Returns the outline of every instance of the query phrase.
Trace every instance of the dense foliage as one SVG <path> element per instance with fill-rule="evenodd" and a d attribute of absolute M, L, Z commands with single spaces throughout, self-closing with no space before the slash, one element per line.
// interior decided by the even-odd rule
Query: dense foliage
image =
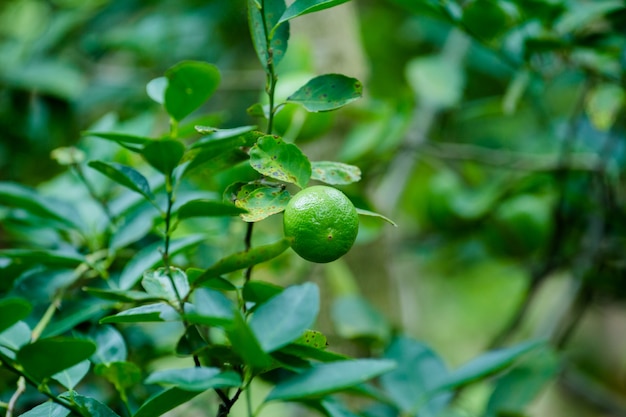
<path fill-rule="evenodd" d="M 624 415 L 623 364 L 625 202 L 624 91 L 626 59 L 626 8 L 622 1 L 545 0 L 389 1 L 295 0 L 201 1 L 13 0 L 0 5 L 0 401 L 7 416 L 133 416 L 182 415 L 253 416 L 325 415 L 329 417 L 587 415 Z M 360 234 L 345 258 L 317 266 L 297 256 L 283 232 L 282 212 L 296 193 L 318 183 L 341 189 L 358 209 Z"/>

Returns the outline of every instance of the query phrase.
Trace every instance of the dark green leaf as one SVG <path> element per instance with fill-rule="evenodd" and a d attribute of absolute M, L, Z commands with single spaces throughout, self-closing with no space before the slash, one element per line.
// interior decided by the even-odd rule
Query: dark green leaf
<path fill-rule="evenodd" d="M 164 100 L 166 110 L 175 120 L 180 121 L 202 105 L 215 91 L 220 81 L 220 75 L 218 69 L 213 65 L 207 63 L 194 61 L 184 61 L 169 69 L 165 74 L 168 80 L 168 84 L 165 90 Z"/>
<path fill-rule="evenodd" d="M 132 150 L 136 152 L 141 152 L 142 146 L 152 141 L 153 139 L 147 137 L 143 137 L 129 134 L 121 133 L 108 132 L 86 131 L 88 132 L 83 132 L 83 136 L 91 136 L 115 142 L 128 149 Z"/>
<path fill-rule="evenodd" d="M 528 341 L 509 348 L 501 349 L 488 352 L 472 360 L 451 373 L 442 384 L 441 388 L 446 389 L 460 387 L 500 371 L 509 366 L 515 361 L 528 352 L 543 345 L 543 341 Z"/>
<path fill-rule="evenodd" d="M 145 271 L 154 268 L 162 263 L 162 257 L 159 250 L 162 246 L 162 242 L 157 242 L 142 249 L 127 263 L 122 272 L 119 281 L 119 287 L 124 290 L 132 288 L 142 276 Z M 193 246 L 206 239 L 205 235 L 193 235 L 182 238 L 173 240 L 170 245 L 170 256 L 174 255 Z"/>
<path fill-rule="evenodd" d="M 286 379 L 277 385 L 269 394 L 265 401 L 280 400 L 284 401 L 319 397 L 355 386 L 392 370 L 397 366 L 396 361 L 371 359 L 359 359 L 315 365 L 302 373 Z"/>
<path fill-rule="evenodd" d="M 282 59 L 286 51 L 289 37 L 289 26 L 288 22 L 282 23 L 279 27 L 275 27 L 286 8 L 284 0 L 265 0 L 261 3 L 255 0 L 248 0 L 248 21 L 255 51 L 264 69 L 268 72 L 271 66 L 276 67 Z"/>
<path fill-rule="evenodd" d="M 391 328 L 384 316 L 380 313 L 364 298 L 356 294 L 340 296 L 335 298 L 332 305 L 332 317 L 334 326 L 339 336 L 348 339 L 357 339 L 361 338 L 377 340 L 381 342 L 387 342 L 391 334 Z"/>
<path fill-rule="evenodd" d="M 333 7 L 339 5 L 348 1 L 349 0 L 296 0 L 288 7 L 279 20 L 278 24 L 303 15 Z"/>
<path fill-rule="evenodd" d="M 149 295 L 160 298 L 167 301 L 176 302 L 185 298 L 188 294 L 190 289 L 186 274 L 181 270 L 171 266 L 168 271 L 164 266 L 155 270 L 149 270 L 144 272 L 141 284 Z"/>
<path fill-rule="evenodd" d="M 502 34 L 507 29 L 508 23 L 508 16 L 504 10 L 500 7 L 499 2 L 492 0 L 475 0 L 468 3 L 463 10 L 462 22 L 472 35 L 477 37 L 482 41 L 488 41 Z"/>
<path fill-rule="evenodd" d="M 199 394 L 200 394 L 200 391 L 188 391 L 180 389 L 176 387 L 172 387 L 158 393 L 149 398 L 136 412 L 132 417 L 154 417 L 159 416 L 176 407 L 190 400 Z"/>
<path fill-rule="evenodd" d="M 112 411 L 108 406 L 93 398 L 81 395 L 73 392 L 60 395 L 60 397 L 75 403 L 88 412 L 90 416 L 95 417 L 119 417 L 119 415 Z"/>
<path fill-rule="evenodd" d="M 22 347 L 17 354 L 17 359 L 27 373 L 37 380 L 40 381 L 89 358 L 96 350 L 96 346 L 92 341 L 65 337 L 54 337 L 52 338 L 43 338 Z M 54 358 L 49 357 L 51 352 L 54 352 Z"/>
<path fill-rule="evenodd" d="M 312 326 L 316 319 L 319 311 L 319 289 L 314 283 L 307 283 L 290 287 L 257 308 L 249 322 L 250 327 L 256 336 L 262 349 L 266 352 L 272 352 L 300 337 L 306 330 Z"/>
<path fill-rule="evenodd" d="M 225 327 L 226 333 L 234 351 L 238 354 L 245 363 L 253 368 L 260 370 L 268 368 L 272 363 L 271 357 L 264 352 L 254 334 L 246 322 L 241 314 L 237 311 L 234 315 L 234 319 L 230 325 Z"/>
<path fill-rule="evenodd" d="M 241 162 L 249 159 L 248 154 L 239 148 L 242 138 L 232 138 L 217 141 L 210 146 L 203 146 L 198 153 L 193 153 L 189 163 L 184 170 L 183 175 L 187 175 L 199 168 L 203 169 L 202 174 L 207 176 L 212 173 L 216 173 L 231 167 Z M 236 141 L 235 149 L 233 149 L 232 141 Z"/>
<path fill-rule="evenodd" d="M 231 216 L 235 216 L 246 212 L 246 210 L 238 207 L 230 203 L 226 203 L 218 201 L 204 200 L 192 200 L 180 207 L 178 211 L 178 216 L 179 220 L 195 217 Z"/>
<path fill-rule="evenodd" d="M 133 168 L 117 163 L 109 163 L 101 161 L 91 161 L 87 164 L 119 184 L 136 192 L 141 194 L 148 199 L 153 199 L 148 181 L 145 177 Z"/>
<path fill-rule="evenodd" d="M 256 222 L 283 211 L 287 205 L 291 197 L 290 193 L 282 187 L 276 187 L 264 185 L 257 183 L 247 184 L 240 188 L 235 199 L 235 206 L 247 212 L 241 214 L 241 218 L 245 221 L 250 222 Z"/>
<path fill-rule="evenodd" d="M 21 417 L 67 417 L 71 411 L 65 407 L 56 403 L 50 402 L 45 402 L 30 410 L 25 413 L 21 414 Z"/>
<path fill-rule="evenodd" d="M 268 135 L 258 139 L 257 143 L 250 149 L 250 163 L 252 167 L 263 175 L 282 181 L 297 184 L 301 189 L 305 187 L 311 176 L 311 164 L 308 159 L 296 145 L 288 143 L 277 137 Z"/>
<path fill-rule="evenodd" d="M 255 281 L 249 281 L 244 284 L 242 291 L 242 295 L 245 301 L 256 303 L 259 304 L 263 303 L 283 291 L 283 288 L 274 284 L 266 282 L 253 280 Z"/>
<path fill-rule="evenodd" d="M 221 277 L 214 277 L 205 282 L 202 287 L 204 287 L 220 291 L 234 291 L 238 289 L 234 284 L 227 280 Z M 186 270 L 188 278 L 190 282 L 195 282 L 200 275 L 204 272 L 202 269 L 196 268 L 190 268 Z"/>
<path fill-rule="evenodd" d="M 31 305 L 27 300 L 20 298 L 5 298 L 0 300 L 0 333 L 12 326 L 29 315 L 32 309 Z"/>
<path fill-rule="evenodd" d="M 63 308 L 56 314 L 50 324 L 47 326 L 42 334 L 45 337 L 57 336 L 66 333 L 82 323 L 101 317 L 104 312 L 112 308 L 112 303 L 94 299 L 85 298 L 70 302 L 68 299 L 63 305 Z"/>
<path fill-rule="evenodd" d="M 43 250 L 17 249 L 6 249 L 4 250 L 0 250 L 0 257 L 9 258 L 14 262 L 20 264 L 43 264 L 49 266 L 53 266 L 73 268 L 85 262 L 85 258 L 79 254 L 60 252 L 61 251 Z"/>
<path fill-rule="evenodd" d="M 85 376 L 88 372 L 91 364 L 89 360 L 85 360 L 73 366 L 53 375 L 52 378 L 68 389 L 73 390 L 76 386 Z"/>
<path fill-rule="evenodd" d="M 207 269 L 192 282 L 192 285 L 197 286 L 202 284 L 211 279 L 221 275 L 250 267 L 272 259 L 283 253 L 289 246 L 288 240 L 283 239 L 275 243 L 259 246 L 247 251 L 236 253 L 223 258 Z"/>
<path fill-rule="evenodd" d="M 160 140 L 152 141 L 144 146 L 142 153 L 143 156 L 150 165 L 165 175 L 170 176 L 172 172 L 178 165 L 183 157 L 185 150 L 184 144 L 179 141 L 171 139 Z"/>
<path fill-rule="evenodd" d="M 141 369 L 133 363 L 124 361 L 118 361 L 114 362 L 97 364 L 94 370 L 95 374 L 103 377 L 115 386 L 117 391 L 120 392 L 137 384 L 141 381 Z"/>
<path fill-rule="evenodd" d="M 83 290 L 88 293 L 102 299 L 107 300 L 123 302 L 127 303 L 136 302 L 161 301 L 162 297 L 156 297 L 141 291 L 127 290 L 112 290 L 89 287 L 84 287 Z"/>
<path fill-rule="evenodd" d="M 223 325 L 232 321 L 234 316 L 235 307 L 232 301 L 219 291 L 213 290 L 206 288 L 199 288 L 194 293 L 194 303 L 195 309 L 186 315 L 187 320 L 191 323 L 210 325 Z"/>
<path fill-rule="evenodd" d="M 333 185 L 345 185 L 360 181 L 361 177 L 361 172 L 358 167 L 338 162 L 326 161 L 316 161 L 311 163 L 312 172 L 311 179 L 316 180 Z"/>
<path fill-rule="evenodd" d="M 126 323 L 149 322 L 175 321 L 180 319 L 179 315 L 173 307 L 165 303 L 156 303 L 128 309 L 112 316 L 107 316 L 100 320 L 101 324 L 110 323 Z"/>
<path fill-rule="evenodd" d="M 327 111 L 333 110 L 344 106 L 356 100 L 362 96 L 363 85 L 357 79 L 338 74 L 328 74 L 313 78 L 289 97 L 287 101 L 299 103 L 304 106 L 307 110 L 312 112 Z"/>
<path fill-rule="evenodd" d="M 184 390 L 201 392 L 208 389 L 217 388 L 236 387 L 242 384 L 241 376 L 233 371 L 221 372 L 220 368 L 195 367 L 184 369 L 173 369 L 153 372 L 145 381 L 148 384 L 154 384 L 173 385 Z"/>

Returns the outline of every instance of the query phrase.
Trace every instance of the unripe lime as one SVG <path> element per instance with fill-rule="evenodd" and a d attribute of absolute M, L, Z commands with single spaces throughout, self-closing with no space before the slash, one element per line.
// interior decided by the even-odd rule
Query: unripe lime
<path fill-rule="evenodd" d="M 334 261 L 348 252 L 354 243 L 358 232 L 359 221 L 356 209 L 350 200 L 340 191 L 332 187 L 324 186 L 312 186 L 297 193 L 290 201 L 285 209 L 283 218 L 284 234 L 290 241 L 292 249 L 301 257 L 312 262 L 323 263 Z"/>

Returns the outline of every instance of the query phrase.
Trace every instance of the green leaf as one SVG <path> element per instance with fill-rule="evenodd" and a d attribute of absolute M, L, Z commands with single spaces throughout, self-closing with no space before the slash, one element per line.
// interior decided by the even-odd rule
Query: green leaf
<path fill-rule="evenodd" d="M 127 355 L 127 350 L 125 340 L 119 331 L 113 326 L 99 326 L 92 328 L 89 334 L 90 339 L 96 343 L 97 349 L 90 359 L 93 363 L 98 364 L 102 363 L 107 364 L 115 362 L 122 362 L 126 361 Z"/>
<path fill-rule="evenodd" d="M 85 360 L 52 376 L 52 378 L 69 390 L 73 390 L 78 384 L 85 376 L 88 372 L 91 364 L 89 360 Z"/>
<path fill-rule="evenodd" d="M 286 22 L 277 27 L 278 22 L 286 8 L 284 0 L 264 0 L 261 4 L 256 0 L 248 0 L 248 21 L 255 50 L 263 68 L 269 73 L 270 66 L 276 67 L 283 58 L 287 48 L 289 36 L 289 24 Z"/>
<path fill-rule="evenodd" d="M 262 349 L 266 352 L 272 352 L 300 337 L 306 330 L 312 326 L 316 319 L 319 311 L 319 289 L 314 283 L 306 283 L 301 285 L 291 286 L 257 308 L 249 321 L 249 325 L 259 342 Z"/>
<path fill-rule="evenodd" d="M 176 387 L 171 387 L 155 394 L 148 399 L 136 412 L 132 417 L 154 417 L 159 416 L 190 400 L 199 394 L 200 394 L 200 391 L 188 391 L 180 389 Z"/>
<path fill-rule="evenodd" d="M 142 291 L 126 290 L 113 290 L 89 287 L 84 287 L 83 291 L 102 299 L 127 303 L 138 302 L 153 302 L 162 300 L 162 298 L 153 296 Z"/>
<path fill-rule="evenodd" d="M 274 387 L 265 401 L 280 400 L 284 401 L 319 397 L 355 386 L 392 370 L 397 366 L 396 361 L 371 359 L 359 359 L 322 364 L 317 364 L 300 374 L 295 375 L 284 380 Z"/>
<path fill-rule="evenodd" d="M 27 344 L 31 341 L 31 330 L 25 322 L 21 321 L 16 323 L 12 326 L 0 333 L 0 347 L 4 347 L 12 351 L 18 351 L 23 346 Z M 6 353 L 13 359 L 15 359 L 15 355 L 11 353 L 12 354 Z"/>
<path fill-rule="evenodd" d="M 360 181 L 361 177 L 361 172 L 358 167 L 338 162 L 326 161 L 315 161 L 311 163 L 312 172 L 311 179 L 320 181 L 332 185 L 345 185 Z"/>
<path fill-rule="evenodd" d="M 208 176 L 211 174 L 224 170 L 249 159 L 248 154 L 239 148 L 243 140 L 241 137 L 216 141 L 215 146 L 205 146 L 201 148 L 199 152 L 192 152 L 190 160 L 184 169 L 183 176 L 188 174 L 199 168 L 203 168 L 202 176 Z M 225 142 L 237 141 L 237 145 L 233 145 Z"/>
<path fill-rule="evenodd" d="M 225 327 L 225 331 L 234 351 L 238 354 L 245 363 L 255 369 L 262 370 L 271 366 L 272 362 L 272 358 L 264 352 L 254 334 L 239 311 L 235 311 L 234 318 L 231 324 Z"/>
<path fill-rule="evenodd" d="M 624 2 L 620 0 L 605 0 L 597 1 L 572 5 L 567 12 L 562 14 L 555 24 L 554 28 L 557 33 L 563 35 L 571 32 L 584 30 L 586 25 L 613 11 L 624 8 Z"/>
<path fill-rule="evenodd" d="M 167 301 L 176 302 L 186 298 L 190 289 L 188 280 L 186 274 L 181 270 L 171 266 L 168 271 L 164 266 L 155 270 L 151 270 L 144 272 L 141 284 L 149 295 L 160 298 Z"/>
<path fill-rule="evenodd" d="M 395 361 L 402 365 L 380 377 L 380 382 L 387 395 L 392 399 L 394 404 L 408 415 L 414 415 L 416 410 L 424 411 L 424 415 L 439 415 L 438 411 L 451 399 L 451 394 L 447 392 L 436 392 L 449 374 L 442 359 L 431 349 L 426 345 L 405 337 L 399 337 L 394 340 L 384 353 L 384 357 Z"/>
<path fill-rule="evenodd" d="M 202 105 L 215 91 L 220 81 L 220 75 L 218 69 L 213 65 L 207 63 L 195 61 L 183 61 L 166 71 L 166 75 L 168 82 L 164 97 L 165 108 L 168 113 L 175 120 L 180 121 Z"/>
<path fill-rule="evenodd" d="M 228 256 L 220 260 L 204 271 L 201 275 L 197 276 L 191 284 L 197 286 L 202 284 L 211 279 L 221 275 L 250 267 L 272 259 L 283 253 L 289 246 L 289 242 L 286 238 L 274 243 L 260 246 L 253 248 L 248 251 L 239 252 Z"/>
<path fill-rule="evenodd" d="M 306 186 L 311 176 L 311 164 L 308 159 L 296 145 L 288 143 L 277 137 L 268 135 L 258 139 L 257 143 L 250 149 L 250 165 L 257 171 L 266 176 L 282 181 L 295 184 L 302 188 Z"/>
<path fill-rule="evenodd" d="M 10 249 L 6 249 L 4 250 L 0 250 L 0 257 L 11 259 L 15 264 L 43 264 L 48 266 L 52 266 L 73 268 L 78 266 L 82 263 L 86 261 L 83 255 L 51 250 Z"/>
<path fill-rule="evenodd" d="M 101 161 L 90 161 L 88 165 L 108 177 L 115 182 L 140 194 L 150 200 L 153 198 L 148 181 L 145 177 L 133 168 L 117 163 L 109 163 Z"/>
<path fill-rule="evenodd" d="M 461 100 L 465 83 L 465 78 L 463 70 L 456 62 L 450 61 L 443 56 L 435 55 L 415 58 L 408 62 L 405 72 L 407 80 L 413 91 L 421 103 L 436 108 L 448 108 L 454 106 Z"/>
<path fill-rule="evenodd" d="M 218 368 L 198 367 L 183 369 L 172 369 L 153 372 L 144 382 L 148 384 L 152 384 L 173 385 L 181 389 L 189 391 L 197 391 L 201 392 L 208 389 L 234 387 L 240 386 L 242 382 L 241 377 L 235 372 L 231 371 L 223 372 Z"/>
<path fill-rule="evenodd" d="M 128 309 L 121 312 L 115 315 L 105 317 L 100 320 L 100 324 L 113 323 L 126 323 L 149 322 L 175 321 L 181 319 L 175 309 L 166 303 L 156 303 Z"/>
<path fill-rule="evenodd" d="M 235 307 L 232 301 L 219 291 L 206 288 L 200 288 L 193 292 L 195 309 L 186 314 L 186 318 L 190 323 L 199 324 L 203 324 L 208 326 L 223 325 L 232 322 L 234 315 Z"/>
<path fill-rule="evenodd" d="M 282 292 L 284 289 L 277 285 L 271 283 L 260 281 L 252 280 L 245 283 L 242 290 L 242 295 L 245 301 L 259 304 L 263 303 Z"/>
<path fill-rule="evenodd" d="M 87 411 L 89 416 L 96 417 L 119 417 L 119 415 L 112 411 L 108 406 L 93 398 L 81 395 L 74 392 L 66 393 L 60 395 L 60 397 L 75 403 Z"/>
<path fill-rule="evenodd" d="M 314 330 L 306 330 L 303 334 L 291 343 L 298 345 L 311 347 L 317 349 L 325 349 L 328 344 L 326 336 L 322 333 L 318 331 Z"/>
<path fill-rule="evenodd" d="M 20 298 L 5 298 L 0 300 L 0 333 L 9 328 L 18 322 L 28 317 L 32 309 L 31 305 L 27 300 Z"/>
<path fill-rule="evenodd" d="M 70 410 L 56 403 L 50 402 L 45 402 L 28 411 L 25 413 L 21 414 L 21 417 L 66 417 L 70 414 Z"/>
<path fill-rule="evenodd" d="M 241 214 L 241 218 L 247 222 L 257 222 L 283 211 L 287 205 L 291 197 L 290 193 L 282 187 L 269 186 L 257 183 L 253 183 L 245 185 L 239 189 L 235 201 L 235 206 L 247 212 Z"/>
<path fill-rule="evenodd" d="M 348 1 L 349 0 L 296 0 L 286 10 L 281 17 L 278 23 L 279 24 L 299 16 L 334 7 Z"/>
<path fill-rule="evenodd" d="M 97 364 L 94 369 L 95 374 L 103 377 L 113 384 L 118 392 L 122 392 L 127 389 L 141 382 L 141 369 L 133 363 L 124 361 L 116 361 L 118 362 L 102 363 Z"/>
<path fill-rule="evenodd" d="M 334 326 L 339 336 L 346 339 L 373 339 L 382 342 L 387 342 L 391 334 L 391 328 L 384 316 L 380 313 L 365 299 L 357 294 L 336 297 L 333 301 L 331 314 Z"/>
<path fill-rule="evenodd" d="M 593 125 L 599 130 L 604 131 L 608 131 L 613 125 L 621 108 L 626 100 L 626 95 L 623 89 L 619 85 L 605 83 L 597 86 L 589 92 L 585 102 L 585 108 Z"/>
<path fill-rule="evenodd" d="M 178 213 L 178 219 L 180 220 L 195 217 L 233 216 L 240 215 L 238 214 L 247 213 L 245 209 L 236 206 L 230 203 L 226 203 L 219 201 L 215 201 L 199 199 L 200 200 L 191 200 L 179 208 Z"/>
<path fill-rule="evenodd" d="M 396 227 L 397 227 L 397 224 L 392 220 L 381 214 L 367 210 L 358 208 L 356 210 L 359 215 L 362 215 L 371 217 L 375 217 L 379 218 Z"/>
<path fill-rule="evenodd" d="M 145 146 L 142 151 L 142 155 L 150 165 L 162 173 L 168 176 L 171 176 L 172 172 L 178 165 L 183 157 L 185 150 L 184 144 L 179 141 L 172 139 L 165 139 L 161 140 L 152 141 Z"/>
<path fill-rule="evenodd" d="M 80 362 L 89 358 L 96 350 L 96 346 L 92 341 L 65 337 L 54 337 L 50 338 L 43 338 L 22 347 L 17 354 L 17 360 L 23 367 L 26 372 L 38 381 L 41 381 L 75 365 Z M 50 357 L 50 352 L 54 352 L 54 358 Z"/>
<path fill-rule="evenodd" d="M 214 277 L 204 283 L 203 286 L 204 287 L 220 291 L 235 291 L 238 289 L 234 284 L 227 280 L 221 277 Z M 186 270 L 188 278 L 190 282 L 195 282 L 200 275 L 204 272 L 202 269 L 196 268 L 190 268 Z"/>
<path fill-rule="evenodd" d="M 509 366 L 515 361 L 525 354 L 545 344 L 541 341 L 529 341 L 509 348 L 490 351 L 472 360 L 458 369 L 450 373 L 447 379 L 442 383 L 441 388 L 446 389 L 461 387 L 480 379 L 498 372 Z"/>
<path fill-rule="evenodd" d="M 499 2 L 492 0 L 475 0 L 468 3 L 463 10 L 462 22 L 472 35 L 476 36 L 480 41 L 488 41 L 495 38 L 503 33 L 508 28 L 508 14 L 500 7 Z"/>
<path fill-rule="evenodd" d="M 162 246 L 162 242 L 155 242 L 154 244 L 147 246 L 135 254 L 135 255 L 126 265 L 122 271 L 119 281 L 119 287 L 124 290 L 131 289 L 143 275 L 146 270 L 152 269 L 162 264 L 162 257 L 159 250 Z M 204 235 L 197 234 L 174 240 L 170 243 L 170 257 L 193 246 L 206 239 Z"/>
<path fill-rule="evenodd" d="M 144 145 L 152 141 L 152 138 L 133 135 L 124 133 L 104 132 L 91 131 L 83 132 L 83 136 L 90 136 L 115 142 L 129 150 L 136 152 L 141 152 Z"/>
<path fill-rule="evenodd" d="M 304 106 L 308 111 L 313 112 L 328 111 L 340 108 L 362 97 L 363 86 L 357 79 L 338 74 L 327 74 L 313 78 L 300 88 L 287 99 L 288 101 L 298 103 Z"/>
<path fill-rule="evenodd" d="M 208 135 L 192 144 L 192 148 L 199 147 L 215 141 L 220 140 L 239 137 L 250 138 L 254 136 L 260 137 L 264 133 L 256 131 L 257 126 L 251 125 L 243 126 L 226 129 L 221 129 L 208 126 L 195 126 L 195 129 L 198 133 Z"/>
<path fill-rule="evenodd" d="M 81 223 L 76 213 L 66 208 L 64 203 L 53 199 L 42 196 L 37 190 L 16 183 L 8 182 L 0 182 L 0 205 L 19 208 L 23 209 L 36 216 L 56 221 L 68 226 L 80 229 Z"/>
<path fill-rule="evenodd" d="M 165 77 L 160 77 L 150 80 L 146 86 L 146 91 L 149 97 L 153 100 L 159 104 L 163 105 L 165 98 L 165 91 L 168 85 L 168 79 Z"/>

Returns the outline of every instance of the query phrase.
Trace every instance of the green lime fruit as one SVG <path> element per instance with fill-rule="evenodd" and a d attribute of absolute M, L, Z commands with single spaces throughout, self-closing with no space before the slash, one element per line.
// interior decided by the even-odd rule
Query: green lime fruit
<path fill-rule="evenodd" d="M 319 263 L 327 263 L 335 260 L 346 254 L 353 245 L 357 235 L 359 226 L 359 221 L 356 209 L 350 200 L 340 191 L 332 187 L 324 186 L 313 186 L 302 190 L 292 197 L 285 209 L 283 218 L 284 234 L 290 241 L 292 249 L 300 256 L 309 261 Z"/>

